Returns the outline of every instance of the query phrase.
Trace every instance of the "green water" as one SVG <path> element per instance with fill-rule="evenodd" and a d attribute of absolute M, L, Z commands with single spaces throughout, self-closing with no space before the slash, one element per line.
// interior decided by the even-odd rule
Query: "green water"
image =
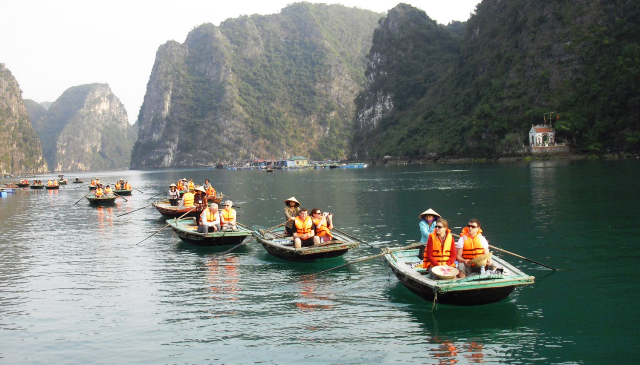
<path fill-rule="evenodd" d="M 110 208 L 93 208 L 81 197 L 89 190 L 72 184 L 57 191 L 21 190 L 0 200 L 0 363 L 15 364 L 126 364 L 287 363 L 319 364 L 530 363 L 579 364 L 634 362 L 638 354 L 640 285 L 634 274 L 640 212 L 640 161 L 573 161 L 491 164 L 452 164 L 354 169 L 282 171 L 173 170 L 110 172 L 76 175 L 88 182 L 93 176 L 109 183 L 123 177 L 139 190 Z M 368 260 L 309 279 L 302 276 L 380 253 L 380 248 L 401 246 L 419 240 L 418 214 L 431 207 L 448 220 L 456 234 L 471 216 L 479 219 L 490 244 L 559 269 L 555 272 L 505 254 L 499 255 L 536 278 L 536 284 L 517 290 L 501 303 L 475 307 L 436 306 L 417 297 L 401 285 L 381 259 Z M 269 256 L 257 242 L 218 259 L 214 256 L 225 249 L 196 247 L 180 241 L 153 207 L 132 212 L 147 205 L 172 182 L 185 176 L 201 184 L 208 177 L 216 188 L 234 199 L 240 222 L 250 225 L 273 226 L 283 222 L 283 201 L 293 195 L 308 209 L 317 207 L 334 214 L 336 226 L 368 242 L 338 259 L 320 263 L 294 264 Z"/>

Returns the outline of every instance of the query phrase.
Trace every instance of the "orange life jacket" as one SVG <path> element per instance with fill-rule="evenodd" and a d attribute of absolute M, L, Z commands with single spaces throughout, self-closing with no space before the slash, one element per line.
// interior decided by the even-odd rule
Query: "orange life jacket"
<path fill-rule="evenodd" d="M 298 217 L 295 218 L 295 226 L 298 234 L 309 234 L 313 229 L 313 222 L 311 218 L 312 217 L 307 216 L 305 220 L 303 221 Z"/>
<path fill-rule="evenodd" d="M 121 186 L 120 182 L 117 182 L 115 185 L 115 189 L 118 190 L 120 190 Z"/>
<path fill-rule="evenodd" d="M 479 227 L 477 235 L 473 238 L 469 236 L 468 227 L 465 227 L 460 235 L 464 240 L 464 244 L 462 257 L 468 260 L 471 260 L 475 258 L 484 254 L 484 250 L 481 239 L 482 235 L 482 231 Z"/>
<path fill-rule="evenodd" d="M 216 196 L 216 192 L 214 188 L 212 187 L 210 187 L 206 189 L 206 194 L 207 196 L 211 196 L 215 197 Z"/>
<path fill-rule="evenodd" d="M 103 195 L 103 191 L 100 187 L 96 188 L 95 192 L 95 196 L 97 197 L 101 197 Z"/>
<path fill-rule="evenodd" d="M 110 187 L 106 187 L 108 188 L 105 188 L 105 194 L 112 194 L 113 192 L 111 188 Z"/>
<path fill-rule="evenodd" d="M 95 186 L 96 185 L 95 180 L 91 180 L 90 184 L 91 186 Z"/>
<path fill-rule="evenodd" d="M 124 189 L 127 190 L 131 190 L 131 186 L 127 181 L 124 185 Z"/>
<path fill-rule="evenodd" d="M 184 187 L 182 181 L 179 181 L 177 184 L 177 190 L 180 191 L 184 190 Z"/>
<path fill-rule="evenodd" d="M 320 237 L 327 236 L 328 236 L 333 239 L 333 237 L 330 232 L 326 219 L 324 217 L 319 219 L 314 219 L 312 218 L 314 226 L 316 227 L 316 236 Z"/>
<path fill-rule="evenodd" d="M 228 212 L 225 208 L 221 211 L 222 215 L 222 219 L 226 222 L 230 222 L 235 221 L 236 216 L 236 212 L 234 209 L 230 209 Z"/>
<path fill-rule="evenodd" d="M 51 180 L 48 180 L 47 184 L 48 186 L 52 186 L 53 185 Z"/>
<path fill-rule="evenodd" d="M 195 185 L 194 185 L 193 181 L 189 181 L 188 184 L 188 189 L 191 190 L 191 189 L 195 189 Z"/>
<path fill-rule="evenodd" d="M 209 208 L 205 209 L 206 215 L 205 213 L 205 218 L 207 222 L 213 222 L 217 220 L 219 215 L 220 214 L 216 211 L 214 214 Z M 203 223 L 201 220 L 201 224 Z"/>
<path fill-rule="evenodd" d="M 432 254 L 433 258 L 437 261 L 439 265 L 446 265 L 448 260 L 449 260 L 451 256 L 456 254 L 451 252 L 453 247 L 455 251 L 455 245 L 454 245 L 450 229 L 447 229 L 447 231 L 444 243 L 441 242 L 439 237 L 435 231 L 430 234 L 431 241 L 433 246 L 432 250 Z M 425 251 L 423 264 L 423 268 L 428 268 L 432 266 L 432 263 L 428 259 L 428 255 Z M 455 264 L 451 265 L 455 267 Z"/>
<path fill-rule="evenodd" d="M 194 194 L 189 192 L 188 192 L 183 195 L 184 201 L 184 206 L 187 207 L 191 207 L 195 206 L 194 201 Z"/>

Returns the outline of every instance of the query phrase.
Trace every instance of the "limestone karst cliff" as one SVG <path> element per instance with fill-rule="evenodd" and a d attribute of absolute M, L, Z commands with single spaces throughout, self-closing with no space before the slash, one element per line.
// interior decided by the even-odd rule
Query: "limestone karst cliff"
<path fill-rule="evenodd" d="M 40 141 L 31 124 L 18 83 L 4 63 L 0 63 L 0 172 L 4 174 L 42 173 L 47 170 L 46 162 L 43 157 Z"/>
<path fill-rule="evenodd" d="M 33 122 L 43 144 L 43 153 L 48 163 L 50 170 L 63 172 L 74 171 L 116 169 L 129 168 L 131 150 L 136 138 L 136 128 L 128 124 L 126 109 L 113 93 L 107 84 L 88 84 L 69 88 L 52 104 L 43 117 L 42 110 L 34 106 L 29 110 L 34 115 Z"/>
<path fill-rule="evenodd" d="M 364 84 L 365 56 L 371 44 L 371 38 L 380 15 L 366 10 L 335 5 L 297 3 L 284 8 L 281 13 L 265 16 L 255 15 L 226 20 L 219 26 L 204 24 L 192 30 L 183 44 L 172 41 L 159 47 L 138 119 L 139 135 L 132 154 L 131 168 L 212 165 L 219 161 L 230 161 L 242 158 L 261 157 L 268 158 L 281 156 L 285 153 L 320 158 L 341 158 L 348 154 L 353 129 L 354 97 Z"/>

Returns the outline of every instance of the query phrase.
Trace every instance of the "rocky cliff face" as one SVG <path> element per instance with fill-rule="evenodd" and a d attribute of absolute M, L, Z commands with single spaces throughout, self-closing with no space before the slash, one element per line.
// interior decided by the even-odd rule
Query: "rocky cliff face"
<path fill-rule="evenodd" d="M 42 151 L 39 139 L 31 125 L 18 83 L 5 65 L 0 63 L 0 172 L 17 174 L 28 173 L 44 173 L 47 169 L 46 163 L 42 155 Z"/>
<path fill-rule="evenodd" d="M 43 111 L 36 108 L 32 108 L 34 115 L 34 125 L 43 142 L 43 151 L 51 170 L 60 172 L 90 170 L 120 169 L 129 167 L 131 150 L 136 137 L 136 129 L 128 124 L 126 112 L 122 104 L 106 84 L 89 84 L 73 87 L 66 90 L 50 107 L 43 118 L 35 115 Z"/>
<path fill-rule="evenodd" d="M 277 15 L 244 17 L 227 20 L 218 27 L 208 23 L 197 27 L 188 36 L 184 44 L 168 42 L 159 48 L 138 120 L 140 136 L 134 147 L 131 167 L 136 168 L 213 165 L 217 162 L 256 157 L 279 157 L 284 153 L 314 157 L 344 157 L 348 152 L 353 126 L 351 121 L 354 111 L 353 99 L 363 83 L 364 57 L 370 45 L 372 32 L 380 15 L 364 10 L 318 4 L 301 3 L 289 6 Z"/>
<path fill-rule="evenodd" d="M 401 4 L 389 12 L 376 31 L 369 57 L 367 86 L 358 98 L 356 128 L 352 155 L 361 158 L 379 158 L 385 155 L 414 157 L 471 156 L 493 157 L 519 153 L 527 143 L 526 134 L 533 124 L 544 123 L 543 113 L 556 110 L 562 118 L 554 124 L 559 137 L 577 148 L 592 151 L 640 149 L 640 103 L 636 96 L 640 90 L 640 1 L 579 1 L 483 0 L 466 24 L 466 31 L 459 37 L 460 26 L 434 27 L 417 9 Z M 446 57 L 445 64 L 429 55 Z"/>

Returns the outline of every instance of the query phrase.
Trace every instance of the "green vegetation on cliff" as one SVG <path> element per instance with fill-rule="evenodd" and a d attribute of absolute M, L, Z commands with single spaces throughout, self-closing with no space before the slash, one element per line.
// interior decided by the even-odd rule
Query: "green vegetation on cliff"
<path fill-rule="evenodd" d="M 556 110 L 561 118 L 555 125 L 559 138 L 567 141 L 574 149 L 582 151 L 628 151 L 640 149 L 640 23 L 640 1 L 572 1 L 486 0 L 478 5 L 476 13 L 467 21 L 465 37 L 459 38 L 459 23 L 444 27 L 425 20 L 426 14 L 403 3 L 391 11 L 376 33 L 371 51 L 369 71 L 392 76 L 377 77 L 357 99 L 358 117 L 353 145 L 354 156 L 373 158 L 389 155 L 410 156 L 496 156 L 512 154 L 528 145 L 527 135 L 531 125 L 543 123 L 543 113 Z M 390 95 L 391 109 L 376 120 L 364 112 L 382 104 L 378 95 Z"/>

